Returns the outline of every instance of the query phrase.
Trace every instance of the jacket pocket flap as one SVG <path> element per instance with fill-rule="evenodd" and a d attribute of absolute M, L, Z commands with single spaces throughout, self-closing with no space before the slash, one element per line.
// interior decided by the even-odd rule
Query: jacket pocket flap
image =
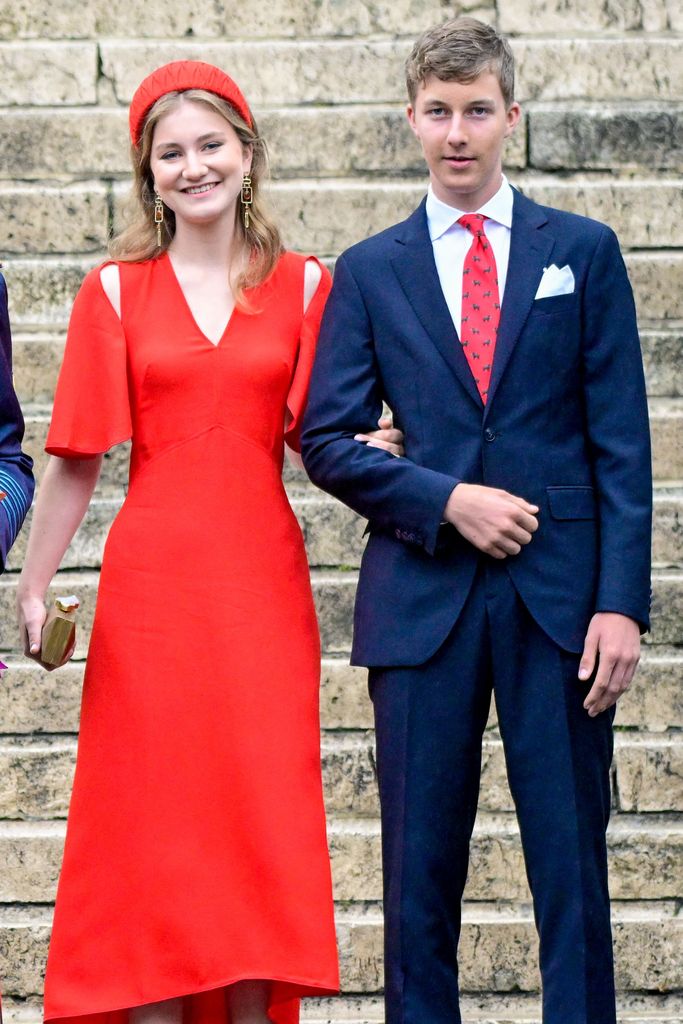
<path fill-rule="evenodd" d="M 596 514 L 594 489 L 590 486 L 558 486 L 546 488 L 551 514 L 553 518 L 560 520 L 594 519 Z"/>
<path fill-rule="evenodd" d="M 544 314 L 546 315 L 563 312 L 571 309 L 576 305 L 580 297 L 577 292 L 547 296 L 535 299 L 531 308 L 531 314 Z"/>

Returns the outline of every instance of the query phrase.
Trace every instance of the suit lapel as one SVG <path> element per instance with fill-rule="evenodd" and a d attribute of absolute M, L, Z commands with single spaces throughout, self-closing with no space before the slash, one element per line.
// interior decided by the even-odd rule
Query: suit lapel
<path fill-rule="evenodd" d="M 554 238 L 537 230 L 548 221 L 541 208 L 515 191 L 508 268 L 486 411 L 490 410 L 496 391 L 531 309 L 542 274 L 554 245 Z"/>
<path fill-rule="evenodd" d="M 396 256 L 391 258 L 392 266 L 412 308 L 429 336 L 454 374 L 475 403 L 482 409 L 483 404 L 461 346 L 442 291 L 433 254 L 433 247 L 429 237 L 424 200 L 408 220 L 401 225 L 402 230 L 396 237 Z"/>

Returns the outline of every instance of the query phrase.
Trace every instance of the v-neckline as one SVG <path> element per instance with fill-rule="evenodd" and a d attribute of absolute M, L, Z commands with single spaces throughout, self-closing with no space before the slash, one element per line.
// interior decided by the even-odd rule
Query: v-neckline
<path fill-rule="evenodd" d="M 238 311 L 237 304 L 235 304 L 217 341 L 213 341 L 202 329 L 199 325 L 194 314 L 180 282 L 172 262 L 169 252 L 165 251 L 163 255 L 169 267 L 171 276 L 186 312 L 194 327 L 203 340 L 213 348 L 218 349 L 223 341 Z"/>

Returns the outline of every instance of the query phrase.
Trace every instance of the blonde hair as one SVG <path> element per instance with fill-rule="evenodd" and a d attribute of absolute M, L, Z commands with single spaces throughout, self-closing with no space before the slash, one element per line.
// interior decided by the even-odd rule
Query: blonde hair
<path fill-rule="evenodd" d="M 169 92 L 156 101 L 145 118 L 138 147 L 130 147 L 134 178 L 131 195 L 127 204 L 128 225 L 110 241 L 109 251 L 112 258 L 124 262 L 139 262 L 159 256 L 167 250 L 175 234 L 175 214 L 165 204 L 161 246 L 157 242 L 157 232 L 154 220 L 154 183 L 151 168 L 151 154 L 154 130 L 159 120 L 175 108 L 180 101 L 185 100 L 201 103 L 218 113 L 231 125 L 242 145 L 252 149 L 251 177 L 253 196 L 248 231 L 244 226 L 240 202 L 236 203 L 235 222 L 236 237 L 241 240 L 249 254 L 245 268 L 233 283 L 236 302 L 243 308 L 247 307 L 244 296 L 244 290 L 264 281 L 274 268 L 283 248 L 279 231 L 267 211 L 259 188 L 268 171 L 267 151 L 264 140 L 260 137 L 255 121 L 252 129 L 228 102 L 218 95 L 202 89 Z"/>
<path fill-rule="evenodd" d="M 407 89 L 411 104 L 414 104 L 419 87 L 430 74 L 443 81 L 471 82 L 483 73 L 490 72 L 496 74 L 507 109 L 513 103 L 515 78 L 514 57 L 506 39 L 498 34 L 494 28 L 474 18 L 462 17 L 450 20 L 423 33 L 415 43 L 405 65 Z"/>

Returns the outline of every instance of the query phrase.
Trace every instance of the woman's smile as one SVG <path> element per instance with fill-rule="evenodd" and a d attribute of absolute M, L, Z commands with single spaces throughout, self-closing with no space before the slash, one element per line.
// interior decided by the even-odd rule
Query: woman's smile
<path fill-rule="evenodd" d="M 215 189 L 220 183 L 218 182 L 211 182 L 200 185 L 186 187 L 180 190 L 185 194 L 190 195 L 198 195 L 205 194 Z"/>

